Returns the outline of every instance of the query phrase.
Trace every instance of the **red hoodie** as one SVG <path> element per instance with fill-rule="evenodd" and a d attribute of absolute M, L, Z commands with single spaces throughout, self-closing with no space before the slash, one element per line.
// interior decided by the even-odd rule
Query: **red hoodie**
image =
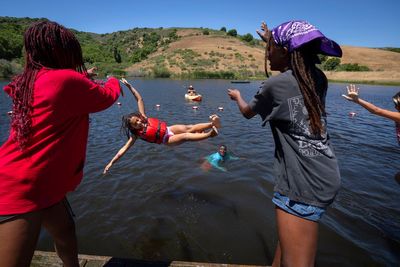
<path fill-rule="evenodd" d="M 110 78 L 103 86 L 95 83 L 78 72 L 71 70 L 56 70 L 42 69 L 37 75 L 33 90 L 32 135 L 25 150 L 20 150 L 18 144 L 12 140 L 15 131 L 11 130 L 9 138 L 0 148 L 0 215 L 17 214 L 38 210 L 51 206 L 63 199 L 67 192 L 74 190 L 81 181 L 85 162 L 89 123 L 88 122 L 89 113 L 97 112 L 105 109 L 112 105 L 118 98 L 121 90 L 118 79 Z M 4 89 L 10 96 L 13 89 L 12 85 L 7 85 Z"/>

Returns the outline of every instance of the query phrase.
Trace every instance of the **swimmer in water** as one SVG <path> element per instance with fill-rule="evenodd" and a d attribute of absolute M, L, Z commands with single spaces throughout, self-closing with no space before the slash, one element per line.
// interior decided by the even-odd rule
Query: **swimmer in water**
<path fill-rule="evenodd" d="M 216 152 L 210 155 L 205 158 L 206 161 L 203 164 L 203 169 L 204 169 L 208 170 L 207 166 L 211 165 L 212 166 L 222 171 L 227 171 L 227 169 L 221 165 L 230 160 L 237 160 L 240 158 L 234 156 L 230 153 L 228 153 L 226 145 L 221 145 L 218 150 L 218 152 Z"/>

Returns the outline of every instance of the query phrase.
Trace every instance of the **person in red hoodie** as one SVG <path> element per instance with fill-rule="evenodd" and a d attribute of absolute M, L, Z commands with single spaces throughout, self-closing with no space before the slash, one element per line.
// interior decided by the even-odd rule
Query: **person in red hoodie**
<path fill-rule="evenodd" d="M 89 113 L 99 112 L 111 106 L 117 99 L 121 91 L 119 81 L 111 76 L 103 85 L 90 80 L 92 72 L 85 69 L 80 43 L 72 32 L 59 24 L 47 20 L 31 25 L 24 34 L 24 42 L 26 61 L 22 74 L 18 75 L 4 89 L 12 99 L 13 107 L 9 137 L 0 148 L 0 266 L 29 266 L 42 225 L 53 238 L 56 251 L 63 262 L 64 266 L 79 266 L 75 225 L 66 198 L 67 193 L 74 190 L 81 182 L 85 160 L 89 123 Z"/>

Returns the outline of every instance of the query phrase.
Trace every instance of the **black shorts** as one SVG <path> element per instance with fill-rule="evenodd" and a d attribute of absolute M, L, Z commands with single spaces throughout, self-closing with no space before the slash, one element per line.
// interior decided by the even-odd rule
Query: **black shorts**
<path fill-rule="evenodd" d="M 71 206 L 68 201 L 66 197 L 64 197 L 59 203 L 61 202 L 63 204 L 71 218 L 72 220 L 75 216 L 75 215 L 72 210 Z M 4 215 L 0 215 L 0 223 L 4 222 L 22 215 L 28 213 L 24 213 L 20 214 L 16 214 Z M 55 205 L 59 204 L 57 203 L 49 207 L 44 209 L 44 210 L 52 207 Z"/>

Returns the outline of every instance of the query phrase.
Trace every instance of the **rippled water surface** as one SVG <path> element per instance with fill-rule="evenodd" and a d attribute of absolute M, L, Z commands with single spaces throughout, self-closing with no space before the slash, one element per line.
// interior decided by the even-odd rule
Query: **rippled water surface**
<path fill-rule="evenodd" d="M 91 115 L 91 125 L 84 179 L 78 190 L 68 195 L 76 217 L 80 253 L 157 260 L 185 260 L 211 262 L 253 264 L 271 264 L 277 240 L 275 225 L 274 207 L 271 202 L 274 178 L 273 173 L 273 158 L 274 144 L 269 127 L 262 128 L 259 116 L 247 121 L 240 115 L 235 103 L 228 98 L 226 89 L 233 86 L 240 89 L 244 98 L 249 101 L 262 82 L 232 85 L 229 81 L 211 80 L 190 81 L 194 86 L 203 96 L 202 103 L 189 103 L 184 100 L 185 87 L 189 81 L 133 80 L 133 85 L 140 91 L 145 100 L 147 115 L 159 117 L 171 124 L 187 124 L 207 121 L 210 114 L 217 113 L 221 118 L 223 126 L 218 137 L 200 142 L 186 143 L 176 147 L 150 144 L 140 141 L 112 168 L 110 175 L 102 176 L 103 168 L 125 142 L 125 138 L 120 132 L 121 115 L 136 110 L 136 104 L 130 95 L 119 99 L 120 105 L 114 105 L 105 111 Z M 331 84 L 327 98 L 328 126 L 340 166 L 342 178 L 342 188 L 335 201 L 321 222 L 317 262 L 321 266 L 398 266 L 400 259 L 400 183 L 394 177 L 400 170 L 400 148 L 396 141 L 394 123 L 370 114 L 359 106 L 344 100 L 340 95 L 345 92 L 344 84 Z M 227 144 L 229 150 L 242 159 L 227 164 L 227 173 L 213 169 L 207 170 L 201 168 L 204 157 L 216 151 L 218 144 Z M 361 90 L 362 97 L 381 107 L 394 110 L 391 98 L 400 88 L 362 85 Z M 9 119 L 7 113 L 11 108 L 11 102 L 4 92 L 0 92 L 0 142 L 4 142 L 8 135 Z M 52 250 L 51 240 L 45 232 L 41 236 L 38 249 Z M 348 112 L 355 112 L 356 116 L 350 117 Z M 6 83 L 0 82 L 1 87 Z"/>

